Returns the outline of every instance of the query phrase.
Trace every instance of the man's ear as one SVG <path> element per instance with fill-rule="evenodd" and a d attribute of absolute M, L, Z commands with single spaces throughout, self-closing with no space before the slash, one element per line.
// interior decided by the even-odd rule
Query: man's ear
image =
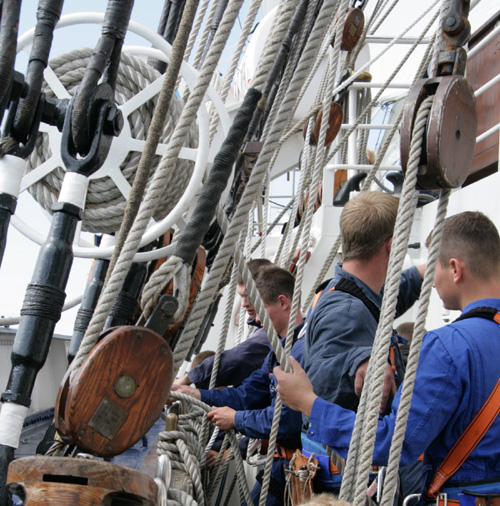
<path fill-rule="evenodd" d="M 453 280 L 455 284 L 459 282 L 463 279 L 464 269 L 464 265 L 462 261 L 458 259 L 452 257 L 449 261 L 449 265 L 453 276 Z"/>
<path fill-rule="evenodd" d="M 291 307 L 291 302 L 288 297 L 282 294 L 278 296 L 278 303 L 279 303 L 281 308 L 285 310 Z"/>
<path fill-rule="evenodd" d="M 384 244 L 384 245 L 386 249 L 387 254 L 390 254 L 391 249 L 392 245 L 392 241 L 393 239 L 391 236 L 389 239 L 388 238 Z"/>

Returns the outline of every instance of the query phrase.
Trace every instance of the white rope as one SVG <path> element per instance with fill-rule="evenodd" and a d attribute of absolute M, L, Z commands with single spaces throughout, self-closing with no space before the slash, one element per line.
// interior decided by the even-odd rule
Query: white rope
<path fill-rule="evenodd" d="M 411 228 L 412 219 L 416 206 L 416 178 L 423 139 L 428 115 L 432 105 L 433 97 L 429 97 L 421 103 L 413 132 L 409 160 L 397 217 L 382 304 L 380 321 L 375 338 L 369 366 L 353 432 L 347 465 L 340 496 L 345 500 L 351 501 L 356 506 L 364 504 L 373 450 L 387 359 L 387 353 L 390 342 L 401 273 Z"/>
<path fill-rule="evenodd" d="M 433 285 L 434 276 L 449 198 L 451 194 L 451 190 L 442 190 L 432 233 L 432 238 L 424 278 L 422 285 L 419 302 L 405 375 L 391 446 L 383 492 L 381 506 L 390 506 L 393 501 L 398 475 L 399 464 L 412 398 L 422 340 L 425 331 L 424 327 Z"/>

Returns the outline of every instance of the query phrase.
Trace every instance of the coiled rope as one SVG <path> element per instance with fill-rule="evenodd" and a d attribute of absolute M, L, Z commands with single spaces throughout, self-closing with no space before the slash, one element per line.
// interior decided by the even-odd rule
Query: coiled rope
<path fill-rule="evenodd" d="M 126 204 L 126 199 L 110 177 L 90 179 L 81 230 L 97 233 L 113 233 L 119 230 Z M 140 59 L 126 54 L 122 54 L 117 80 L 115 99 L 121 106 L 159 78 L 159 73 Z M 88 48 L 75 50 L 51 60 L 50 65 L 69 96 L 74 94 L 80 83 L 93 50 Z M 159 221 L 171 211 L 186 188 L 195 165 L 192 161 L 180 159 L 176 163 L 176 170 L 169 175 L 169 184 L 175 190 L 165 195 L 152 217 Z M 41 206 L 48 211 L 57 200 L 65 172 L 61 161 L 53 170 L 39 181 L 28 187 L 28 191 Z M 156 100 L 148 100 L 124 119 L 128 121 L 132 138 L 142 141 L 146 138 L 147 132 L 150 127 Z M 59 160 L 59 154 L 52 152 L 47 133 L 38 133 L 35 150 L 28 160 L 26 174 L 34 170 L 52 157 Z M 183 104 L 176 96 L 172 101 L 161 137 L 163 143 L 172 135 Z M 127 182 L 132 186 L 141 154 L 131 150 L 120 167 L 121 173 Z M 197 127 L 193 126 L 186 134 L 186 144 L 193 148 L 197 146 Z M 155 159 L 149 177 L 149 185 L 158 166 L 159 157 Z M 42 91 L 49 97 L 54 96 L 54 92 L 45 84 Z"/>

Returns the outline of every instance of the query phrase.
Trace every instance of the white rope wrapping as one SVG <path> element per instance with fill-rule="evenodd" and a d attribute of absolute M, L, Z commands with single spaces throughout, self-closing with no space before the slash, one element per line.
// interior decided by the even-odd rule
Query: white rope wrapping
<path fill-rule="evenodd" d="M 22 179 L 26 163 L 24 159 L 13 155 L 5 155 L 0 158 L 0 192 L 5 193 L 17 198 L 19 194 Z"/>
<path fill-rule="evenodd" d="M 390 506 L 393 501 L 398 475 L 399 463 L 411 404 L 419 357 L 430 298 L 432 291 L 434 276 L 444 225 L 449 198 L 451 194 L 451 190 L 442 190 L 435 220 L 430 248 L 424 279 L 422 285 L 417 313 L 404 380 L 389 457 L 381 506 Z"/>
<path fill-rule="evenodd" d="M 364 504 L 374 444 L 387 360 L 388 349 L 392 332 L 392 323 L 394 318 L 401 272 L 411 229 L 411 222 L 416 206 L 416 194 L 415 187 L 419 160 L 427 119 L 432 103 L 433 97 L 427 97 L 420 106 L 413 131 L 409 160 L 397 217 L 382 304 L 380 321 L 375 338 L 372 353 L 362 394 L 351 442 L 348 459 L 340 496 L 345 500 L 351 501 L 356 506 Z"/>
<path fill-rule="evenodd" d="M 97 233 L 113 233 L 119 229 L 126 204 L 126 200 L 111 178 L 107 176 L 90 180 L 82 224 L 82 230 Z M 121 106 L 160 77 L 159 73 L 140 59 L 122 53 L 116 87 L 115 100 Z M 59 80 L 69 94 L 73 95 L 80 83 L 92 50 L 88 48 L 72 51 L 50 61 L 50 65 Z M 156 220 L 162 219 L 171 211 L 186 188 L 194 167 L 193 161 L 180 159 L 176 163 L 177 168 L 169 177 L 172 191 L 165 194 L 154 214 Z M 28 187 L 28 191 L 41 206 L 48 211 L 57 200 L 65 171 L 54 157 L 54 169 L 39 181 Z M 129 123 L 132 138 L 143 142 L 151 122 L 156 99 L 145 102 L 124 119 Z M 26 172 L 27 174 L 58 154 L 52 153 L 46 133 L 38 133 L 34 153 L 27 159 Z M 181 112 L 182 102 L 174 95 L 171 105 L 162 138 L 164 142 L 171 136 Z M 131 150 L 120 167 L 120 171 L 128 183 L 132 184 L 141 154 Z M 197 147 L 197 128 L 194 124 L 186 134 L 186 146 Z M 43 89 L 47 96 L 54 97 L 52 90 L 45 84 Z M 151 170 L 150 182 L 158 166 L 158 159 Z"/>
<path fill-rule="evenodd" d="M 150 186 L 125 244 L 107 284 L 104 288 L 88 329 L 73 363 L 72 377 L 96 342 L 115 299 L 119 291 L 137 250 L 142 236 L 159 201 L 164 198 L 165 189 L 169 174 L 175 170 L 175 163 L 186 137 L 207 89 L 219 58 L 241 6 L 243 0 L 231 0 L 226 10 L 221 24 L 198 77 L 196 84 L 182 112 L 178 122 Z M 177 364 L 176 372 L 181 364 Z"/>
<path fill-rule="evenodd" d="M 71 204 L 83 210 L 85 205 L 86 196 L 89 182 L 88 178 L 84 175 L 72 172 L 66 172 L 62 184 L 59 195 L 58 202 Z"/>
<path fill-rule="evenodd" d="M 29 408 L 12 402 L 3 402 L 0 414 L 0 444 L 6 446 L 13 448 L 18 448 L 23 425 L 25 418 L 28 413 Z"/>

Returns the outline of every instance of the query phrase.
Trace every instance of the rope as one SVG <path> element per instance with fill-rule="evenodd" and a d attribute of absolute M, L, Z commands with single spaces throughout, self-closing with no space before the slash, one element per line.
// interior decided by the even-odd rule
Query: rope
<path fill-rule="evenodd" d="M 239 61 L 249 35 L 260 7 L 262 0 L 252 0 L 249 7 L 237 44 L 232 56 L 231 62 L 226 73 L 219 93 L 221 100 L 225 102 L 229 92 L 236 70 Z M 211 115 L 209 135 L 211 140 L 215 134 L 218 124 L 216 115 Z M 215 109 L 211 109 L 212 112 Z"/>
<path fill-rule="evenodd" d="M 199 198 L 190 220 L 187 226 L 180 235 L 173 255 L 158 269 L 154 272 L 144 289 L 142 299 L 142 306 L 147 316 L 151 313 L 161 292 L 171 279 L 173 271 L 183 262 L 188 265 L 192 263 L 198 247 L 209 228 L 212 216 L 230 177 L 233 165 L 237 157 L 246 134 L 249 123 L 261 94 L 256 90 L 252 88 L 248 92 L 243 103 L 236 116 L 227 136 L 214 160 L 210 173 L 201 190 Z"/>
<path fill-rule="evenodd" d="M 126 200 L 111 178 L 107 176 L 90 180 L 86 200 L 81 230 L 97 233 L 114 233 L 119 229 L 125 210 Z M 49 211 L 58 198 L 65 172 L 58 153 L 52 153 L 47 133 L 38 133 L 34 150 L 27 163 L 26 173 L 31 172 L 54 156 L 54 170 L 28 188 L 31 195 L 45 210 Z M 159 78 L 159 73 L 139 59 L 122 53 L 117 81 L 115 97 L 118 104 L 122 105 Z M 75 93 L 83 75 L 92 50 L 88 48 L 72 51 L 52 60 L 49 65 L 70 96 Z M 164 218 L 175 205 L 187 186 L 194 167 L 193 162 L 188 160 L 178 160 L 169 183 L 181 193 L 168 192 L 153 216 L 157 220 Z M 135 140 L 144 141 L 150 128 L 156 99 L 151 99 L 133 111 L 125 120 L 129 122 L 131 135 Z M 175 96 L 168 111 L 165 128 L 160 136 L 163 142 L 173 133 L 176 121 L 181 112 L 182 102 Z M 134 181 L 140 156 L 137 151 L 130 151 L 120 166 L 120 172 L 130 185 Z M 187 145 L 197 147 L 197 128 L 193 127 L 186 135 Z M 155 158 L 149 178 L 149 185 L 154 173 L 158 168 L 158 157 Z M 49 97 L 54 97 L 54 92 L 44 83 L 43 91 Z"/>
<path fill-rule="evenodd" d="M 239 449 L 238 442 L 235 435 L 234 430 L 226 431 L 226 435 L 233 451 L 233 456 L 234 456 L 237 475 L 240 489 L 248 505 L 248 506 L 252 506 L 253 504 L 248 487 L 245 476 L 242 457 Z M 212 411 L 212 408 L 206 404 L 190 396 L 176 392 L 170 392 L 171 397 L 184 401 L 206 412 Z M 171 432 L 166 434 L 173 434 Z"/>
<path fill-rule="evenodd" d="M 391 336 L 401 272 L 411 229 L 411 222 L 416 206 L 416 193 L 415 189 L 418 166 L 427 119 L 434 97 L 429 97 L 422 102 L 418 112 L 412 136 L 409 160 L 398 211 L 385 288 L 381 311 L 381 317 L 375 338 L 373 349 L 365 382 L 371 388 L 364 388 L 362 394 L 351 442 L 348 461 L 340 495 L 342 499 L 350 501 L 357 506 L 364 503 L 373 450 L 387 359 L 387 350 Z M 358 476 L 354 482 L 354 474 Z"/>
<path fill-rule="evenodd" d="M 168 175 L 174 171 L 176 160 L 207 89 L 224 45 L 241 6 L 242 0 L 232 0 L 227 9 L 216 36 L 198 77 L 194 88 L 182 112 L 178 122 L 150 186 L 128 238 L 111 276 L 101 295 L 100 300 L 78 353 L 73 362 L 73 368 L 72 377 L 87 355 L 95 344 L 102 329 L 112 304 L 119 290 L 139 245 L 141 238 L 149 222 L 158 202 L 164 198 Z"/>
<path fill-rule="evenodd" d="M 199 0 L 189 0 L 185 5 L 179 28 L 172 47 L 172 52 L 162 85 L 157 105 L 155 108 L 151 124 L 133 183 L 121 226 L 116 238 L 115 246 L 108 270 L 108 276 L 111 274 L 127 236 L 132 226 L 145 192 L 150 169 L 154 162 L 155 153 L 163 132 L 175 89 L 176 81 L 179 74 L 190 30 L 192 26 Z"/>
<path fill-rule="evenodd" d="M 422 339 L 425 331 L 424 327 L 433 285 L 434 276 L 449 198 L 451 194 L 451 190 L 443 190 L 440 196 L 427 263 L 419 301 L 418 309 L 407 365 L 396 421 L 387 468 L 381 506 L 390 506 L 393 501 L 394 491 L 397 483 L 399 463 L 406 429 L 416 375 Z"/>

